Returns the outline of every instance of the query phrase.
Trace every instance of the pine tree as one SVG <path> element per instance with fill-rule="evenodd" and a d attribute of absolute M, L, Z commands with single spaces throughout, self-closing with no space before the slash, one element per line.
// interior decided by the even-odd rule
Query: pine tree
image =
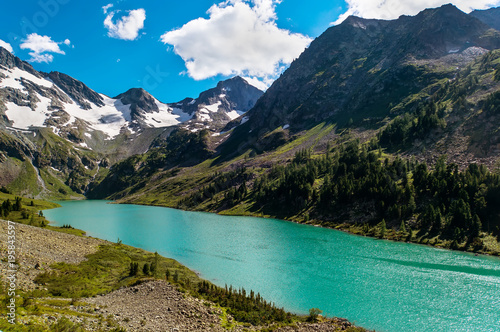
<path fill-rule="evenodd" d="M 380 228 L 380 238 L 384 238 L 386 233 L 387 227 L 386 229 L 386 224 L 385 219 L 382 219 L 381 225 Z"/>
<path fill-rule="evenodd" d="M 400 231 L 404 233 L 406 233 L 406 229 L 404 221 L 402 221 L 400 227 Z"/>
<path fill-rule="evenodd" d="M 173 277 L 174 282 L 175 282 L 177 283 L 179 279 L 179 275 L 177 270 L 176 270 Z"/>
<path fill-rule="evenodd" d="M 150 267 L 150 271 L 152 275 L 156 275 L 155 274 L 157 270 L 159 258 L 159 254 L 156 252 L 155 251 L 154 258 L 153 262 L 152 262 Z"/>
<path fill-rule="evenodd" d="M 12 209 L 14 211 L 21 211 L 22 205 L 22 198 L 20 197 L 15 197 L 15 202 Z"/>
<path fill-rule="evenodd" d="M 406 239 L 407 242 L 411 242 L 413 236 L 413 232 L 411 228 L 412 227 L 408 227 L 408 235 Z"/>

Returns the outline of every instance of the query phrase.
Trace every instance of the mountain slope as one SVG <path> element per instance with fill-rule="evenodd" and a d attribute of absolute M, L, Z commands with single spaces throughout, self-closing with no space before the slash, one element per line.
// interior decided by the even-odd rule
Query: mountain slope
<path fill-rule="evenodd" d="M 221 213 L 266 216 L 344 229 L 360 234 L 396 240 L 424 243 L 448 248 L 494 254 L 500 254 L 497 237 L 500 233 L 500 176 L 488 170 L 481 162 L 489 162 L 488 167 L 493 171 L 500 158 L 500 49 L 478 57 L 458 73 L 455 79 L 434 90 L 430 97 L 417 102 L 413 110 L 398 115 L 378 131 L 366 132 L 354 127 L 332 138 L 324 135 L 333 127 L 320 124 L 274 151 L 254 155 L 247 153 L 243 156 L 227 162 L 215 162 L 214 158 L 190 167 L 181 166 L 169 167 L 161 157 L 168 149 L 153 149 L 146 154 L 129 159 L 113 167 L 103 183 L 117 183 L 107 188 L 120 188 L 111 195 L 121 202 L 164 206 Z M 360 133 L 367 135 L 360 141 Z"/>
<path fill-rule="evenodd" d="M 114 139 L 121 133 L 127 132 L 132 133 L 142 128 L 163 127 L 175 125 L 187 120 L 182 114 L 176 115 L 168 105 L 159 102 L 143 90 L 130 90 L 116 98 L 109 98 L 90 89 L 83 83 L 74 79 L 64 73 L 54 72 L 46 74 L 35 71 L 30 65 L 20 60 L 2 48 L 0 52 L 0 93 L 2 97 L 0 101 L 0 109 L 7 126 L 19 129 L 27 130 L 33 127 L 53 127 L 55 133 L 78 143 L 88 141 L 80 132 L 85 132 L 88 136 L 94 131 L 99 131 L 109 139 Z M 152 105 L 147 111 L 161 111 L 162 115 L 154 119 L 141 118 L 142 113 L 138 111 L 138 107 L 145 106 L 146 102 Z M 75 131 L 75 127 L 79 129 L 80 135 Z M 144 96 L 148 97 L 147 101 Z"/>

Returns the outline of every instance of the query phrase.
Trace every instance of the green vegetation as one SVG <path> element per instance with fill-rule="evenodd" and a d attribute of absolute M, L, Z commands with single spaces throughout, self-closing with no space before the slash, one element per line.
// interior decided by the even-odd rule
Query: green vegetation
<path fill-rule="evenodd" d="M 167 206 L 191 210 L 200 210 L 221 213 L 273 217 L 345 229 L 354 233 L 390 239 L 423 243 L 449 248 L 494 254 L 498 254 L 498 239 L 500 223 L 498 206 L 498 176 L 480 165 L 448 164 L 435 148 L 435 142 L 453 138 L 457 128 L 470 134 L 470 146 L 463 146 L 469 152 L 490 155 L 489 149 L 499 143 L 497 128 L 485 134 L 483 125 L 496 119 L 500 108 L 500 93 L 494 91 L 498 88 L 497 74 L 500 63 L 500 50 L 483 55 L 460 71 L 442 64 L 408 65 L 405 70 L 422 72 L 428 79 L 429 85 L 408 95 L 395 105 L 389 105 L 385 118 L 357 119 L 341 131 L 337 131 L 340 122 L 323 122 L 293 135 L 278 128 L 261 137 L 280 134 L 286 141 L 272 151 L 254 150 L 250 147 L 232 160 L 224 160 L 224 147 L 221 157 L 192 166 L 171 168 L 150 153 L 128 160 L 111 170 L 108 180 L 128 176 L 118 197 L 125 197 L 122 202 Z M 407 151 L 417 156 L 427 148 L 435 161 L 431 166 L 408 157 L 402 158 L 397 155 Z M 158 147 L 154 155 L 170 150 Z M 433 66 L 438 66 L 439 74 L 433 74 Z M 357 128 L 361 123 L 372 129 Z M 148 165 L 164 165 L 157 169 Z M 119 170 L 127 164 L 127 171 Z"/>
<path fill-rule="evenodd" d="M 252 290 L 247 294 L 245 289 L 236 290 L 231 287 L 220 288 L 206 281 L 202 281 L 198 285 L 197 291 L 200 296 L 221 306 L 229 308 L 229 312 L 238 322 L 246 322 L 255 325 L 260 325 L 278 322 L 291 323 L 294 316 L 284 311 L 284 309 L 277 308 L 272 304 L 267 302 L 261 297 L 259 293 L 255 294 Z"/>
<path fill-rule="evenodd" d="M 56 299 L 50 298 L 48 292 L 41 290 L 36 290 L 25 292 L 18 290 L 16 300 L 17 315 L 15 324 L 11 324 L 5 319 L 7 312 L 5 303 L 10 300 L 2 284 L 0 287 L 0 302 L 2 305 L 0 308 L 0 331 L 25 332 L 88 332 L 83 323 L 73 323 L 68 317 L 78 317 L 84 322 L 88 319 L 94 319 L 98 321 L 98 330 L 92 329 L 94 331 L 125 332 L 114 319 L 106 318 L 94 312 L 89 306 L 74 299 Z M 71 306 L 87 306 L 86 312 L 75 311 Z M 47 319 L 48 315 L 54 319 Z"/>
<path fill-rule="evenodd" d="M 445 163 L 444 158 L 440 158 L 433 171 L 429 171 L 427 164 L 398 158 L 391 161 L 387 159 L 381 161 L 378 150 L 368 152 L 365 146 L 360 147 L 355 143 L 351 143 L 333 155 L 301 162 L 294 162 L 285 167 L 275 167 L 270 173 L 255 181 L 253 194 L 257 207 L 267 213 L 284 217 L 292 217 L 307 212 L 318 220 L 331 220 L 335 223 L 366 223 L 370 228 L 376 226 L 380 221 L 380 237 L 386 237 L 386 228 L 393 229 L 407 225 L 418 230 L 419 239 L 429 239 L 437 237 L 449 241 L 448 247 L 485 252 L 489 252 L 481 239 L 489 234 L 500 235 L 500 221 L 498 217 L 500 210 L 500 176 L 489 172 L 485 167 L 472 164 L 464 171 L 460 172 L 457 165 Z M 356 218 L 344 212 L 348 210 L 356 210 L 362 217 Z"/>
<path fill-rule="evenodd" d="M 309 311 L 309 313 L 308 320 L 312 322 L 316 322 L 318 318 L 319 315 L 322 314 L 322 310 L 321 310 L 317 308 L 311 308 Z"/>
<path fill-rule="evenodd" d="M 396 117 L 379 135 L 380 143 L 381 145 L 395 149 L 396 148 L 403 148 L 412 144 L 415 139 L 424 139 L 434 130 L 446 127 L 446 123 L 443 118 L 445 114 L 444 107 L 442 106 L 438 108 L 435 102 L 430 102 L 419 106 L 419 107 L 415 113 L 405 113 L 404 115 Z"/>
<path fill-rule="evenodd" d="M 500 236 L 500 200 L 500 176 L 490 172 L 483 166 L 472 164 L 462 172 L 456 164 L 447 164 L 444 157 L 440 158 L 432 170 L 424 163 L 397 157 L 391 160 L 382 156 L 381 147 L 375 142 L 361 145 L 354 140 L 324 155 L 314 157 L 309 150 L 300 150 L 287 166 L 278 165 L 259 175 L 253 170 L 242 167 L 230 172 L 219 172 L 211 176 L 209 183 L 180 201 L 178 207 L 187 208 L 209 207 L 217 211 L 245 211 L 249 214 L 270 216 L 333 227 L 341 226 L 355 233 L 397 240 L 414 241 L 455 249 L 494 254 L 499 254 L 498 248 L 485 238 Z"/>

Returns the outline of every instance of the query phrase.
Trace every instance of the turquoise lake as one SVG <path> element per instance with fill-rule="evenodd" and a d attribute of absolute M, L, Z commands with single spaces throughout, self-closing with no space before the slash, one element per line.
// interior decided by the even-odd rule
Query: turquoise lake
<path fill-rule="evenodd" d="M 125 244 L 145 249 L 175 259 L 199 273 L 204 278 L 222 286 L 226 284 L 259 292 L 263 297 L 292 312 L 306 314 L 311 307 L 321 308 L 324 315 L 343 317 L 363 327 L 380 331 L 500 331 L 500 259 L 496 258 L 442 250 L 424 246 L 359 237 L 338 231 L 277 220 L 246 217 L 229 217 L 206 213 L 190 212 L 158 207 L 110 204 L 105 201 L 61 201 L 62 208 L 44 211 L 45 216 L 55 225 L 68 224 L 86 231 L 88 235 L 116 242 L 118 238 Z"/>

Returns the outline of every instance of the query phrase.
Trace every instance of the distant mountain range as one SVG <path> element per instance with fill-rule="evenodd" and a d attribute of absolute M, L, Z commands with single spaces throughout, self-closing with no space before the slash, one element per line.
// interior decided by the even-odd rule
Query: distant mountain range
<path fill-rule="evenodd" d="M 202 125 L 210 127 L 214 124 L 220 126 L 246 112 L 252 107 L 263 92 L 252 86 L 243 79 L 238 77 L 219 83 L 216 88 L 203 92 L 197 99 L 187 98 L 181 102 L 168 104 L 160 102 L 143 89 L 134 88 L 113 98 L 98 93 L 90 89 L 83 83 L 65 74 L 57 72 L 46 73 L 38 72 L 27 63 L 22 61 L 4 49 L 0 47 L 0 89 L 2 97 L 0 104 L 5 126 L 26 131 L 34 127 L 53 127 L 55 133 L 67 138 L 71 133 L 75 134 L 74 128 L 83 128 L 87 134 L 93 131 L 101 131 L 111 140 L 123 132 L 135 133 L 144 128 L 157 128 L 178 125 L 192 119 L 191 126 Z M 79 137 L 81 142 L 85 142 L 85 137 Z"/>
<path fill-rule="evenodd" d="M 65 74 L 57 72 L 45 73 L 36 71 L 32 66 L 0 47 L 0 162 L 0 171 L 0 185 L 10 185 L 25 193 L 34 193 L 46 195 L 64 195 L 74 193 L 81 194 L 85 192 L 87 184 L 94 180 L 99 165 L 110 165 L 131 155 L 146 152 L 157 137 L 168 135 L 173 130 L 186 130 L 192 133 L 206 128 L 216 134 L 230 121 L 242 115 L 252 107 L 263 92 L 249 84 L 240 76 L 221 82 L 214 88 L 204 92 L 196 99 L 187 98 L 180 102 L 166 104 L 159 101 L 143 89 L 133 88 L 113 98 L 97 93 L 81 82 Z M 31 174 L 25 179 L 32 183 L 25 188 L 19 178 L 21 174 Z M 49 173 L 44 179 L 40 167 Z M 47 182 L 53 183 L 54 189 L 48 189 Z M 70 179 L 71 174 L 80 180 Z M 54 176 L 58 181 L 47 180 Z M 29 163 L 19 163 L 14 160 L 24 161 Z"/>

